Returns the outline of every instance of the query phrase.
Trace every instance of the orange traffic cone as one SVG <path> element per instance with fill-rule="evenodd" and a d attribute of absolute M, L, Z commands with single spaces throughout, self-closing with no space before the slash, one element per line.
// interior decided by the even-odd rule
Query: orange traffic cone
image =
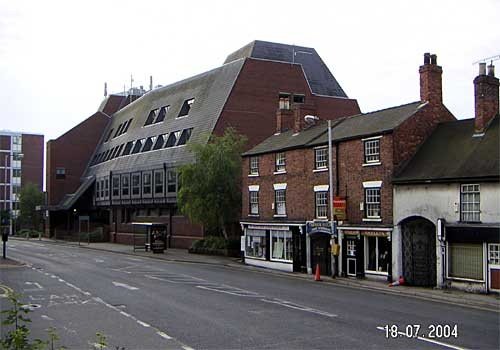
<path fill-rule="evenodd" d="M 314 280 L 317 281 L 321 281 L 320 274 L 320 267 L 318 263 L 316 266 L 315 276 Z"/>
<path fill-rule="evenodd" d="M 404 285 L 405 282 L 403 276 L 400 276 L 398 280 L 393 282 L 389 284 L 389 288 L 390 287 L 402 285 Z"/>

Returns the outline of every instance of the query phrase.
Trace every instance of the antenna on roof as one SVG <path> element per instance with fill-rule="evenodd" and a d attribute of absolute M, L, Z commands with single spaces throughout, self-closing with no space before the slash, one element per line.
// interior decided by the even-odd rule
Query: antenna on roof
<path fill-rule="evenodd" d="M 153 78 L 151 74 L 150 77 L 150 83 L 149 90 L 151 91 L 153 88 Z"/>
<path fill-rule="evenodd" d="M 108 93 L 107 92 L 107 82 L 105 82 L 104 85 L 104 97 L 106 98 Z"/>
<path fill-rule="evenodd" d="M 490 61 L 492 63 L 494 61 L 500 60 L 500 54 L 493 56 L 484 58 L 476 61 L 471 64 L 475 65 L 476 64 L 485 62 Z"/>

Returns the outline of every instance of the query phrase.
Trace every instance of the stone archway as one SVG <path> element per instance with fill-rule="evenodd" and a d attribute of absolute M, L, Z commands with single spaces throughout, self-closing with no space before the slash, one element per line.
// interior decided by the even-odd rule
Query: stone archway
<path fill-rule="evenodd" d="M 425 218 L 419 217 L 412 217 L 404 220 L 401 224 L 402 240 L 402 251 L 403 273 L 406 283 L 416 286 L 436 286 L 436 228 L 434 224 Z"/>

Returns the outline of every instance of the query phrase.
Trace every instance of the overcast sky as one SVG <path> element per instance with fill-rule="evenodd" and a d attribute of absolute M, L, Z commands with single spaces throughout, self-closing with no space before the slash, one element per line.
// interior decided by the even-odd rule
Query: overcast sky
<path fill-rule="evenodd" d="M 499 26 L 500 0 L 450 1 L 382 1 L 258 1 L 154 1 L 150 0 L 130 1 L 49 1 L 0 0 L 0 69 L 1 129 L 45 134 L 45 140 L 56 138 L 94 113 L 103 99 L 103 84 L 108 82 L 108 92 L 118 92 L 130 86 L 130 74 L 134 76 L 134 85 L 149 87 L 149 76 L 153 75 L 154 85 L 165 85 L 220 66 L 228 54 L 256 39 L 311 47 L 315 48 L 349 97 L 357 99 L 363 113 L 419 100 L 419 81 L 418 68 L 423 62 L 424 51 L 438 54 L 438 62 L 443 68 L 443 95 L 446 106 L 459 118 L 473 117 L 473 79 L 477 74 L 477 60 L 500 54 L 500 31 Z"/>

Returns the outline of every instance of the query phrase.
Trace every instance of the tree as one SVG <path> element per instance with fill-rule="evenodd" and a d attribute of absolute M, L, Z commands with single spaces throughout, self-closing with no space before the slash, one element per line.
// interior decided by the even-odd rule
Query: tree
<path fill-rule="evenodd" d="M 209 232 L 218 232 L 223 234 L 226 239 L 228 238 L 226 227 L 227 224 L 233 223 L 239 219 L 241 204 L 241 155 L 247 138 L 236 133 L 234 129 L 228 128 L 222 137 L 212 137 L 211 141 L 206 144 L 200 144 L 194 143 L 189 145 L 189 150 L 194 154 L 195 162 L 179 167 L 180 187 L 178 194 L 178 204 L 181 212 L 189 218 L 191 222 L 204 225 Z"/>
<path fill-rule="evenodd" d="M 19 205 L 20 209 L 20 218 L 21 222 L 31 225 L 32 229 L 38 228 L 40 221 L 40 214 L 36 211 L 36 207 L 42 205 L 44 197 L 42 192 L 38 190 L 38 187 L 32 183 L 28 183 L 21 188 Z"/>

